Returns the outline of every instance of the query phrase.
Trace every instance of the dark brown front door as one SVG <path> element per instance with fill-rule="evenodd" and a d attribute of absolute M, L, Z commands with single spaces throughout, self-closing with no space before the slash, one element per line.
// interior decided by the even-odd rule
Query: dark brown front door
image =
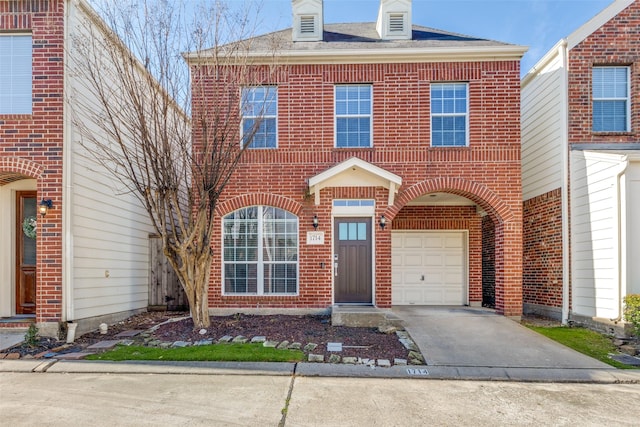
<path fill-rule="evenodd" d="M 21 191 L 16 193 L 16 228 L 15 232 L 16 238 L 16 315 L 35 314 L 36 304 L 36 239 L 31 232 L 30 226 L 37 218 L 37 206 L 36 192 L 30 191 Z M 25 220 L 28 225 L 25 227 Z"/>
<path fill-rule="evenodd" d="M 335 303 L 353 303 L 368 304 L 372 303 L 372 256 L 371 233 L 371 218 L 335 218 L 335 252 L 334 256 L 335 280 Z"/>

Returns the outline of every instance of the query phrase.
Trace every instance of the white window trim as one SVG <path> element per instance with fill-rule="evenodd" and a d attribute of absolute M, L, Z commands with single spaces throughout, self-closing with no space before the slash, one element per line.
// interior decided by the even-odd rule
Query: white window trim
<path fill-rule="evenodd" d="M 591 87 L 592 103 L 591 107 L 593 112 L 593 107 L 595 101 L 625 101 L 626 113 L 626 129 L 622 131 L 616 130 L 599 130 L 597 131 L 593 129 L 593 122 L 591 127 L 593 132 L 598 133 L 626 133 L 631 132 L 631 70 L 629 66 L 592 66 L 592 77 L 594 68 L 605 69 L 617 69 L 622 68 L 626 69 L 627 96 L 623 98 L 606 97 L 604 98 L 596 98 L 593 94 L 593 80 L 591 83 Z M 592 114 L 592 121 L 593 119 L 593 113 Z"/>
<path fill-rule="evenodd" d="M 374 108 L 373 101 L 373 84 L 357 83 L 355 84 L 338 84 L 334 85 L 334 98 L 333 102 L 334 112 L 334 148 L 339 149 L 366 149 L 373 148 L 373 114 Z M 336 109 L 336 93 L 338 86 L 351 86 L 349 87 L 357 86 L 368 87 L 370 92 L 370 105 L 371 109 L 369 114 L 354 114 L 338 115 Z M 338 118 L 366 118 L 370 118 L 370 130 L 369 128 L 370 141 L 369 146 L 364 147 L 360 146 L 354 146 L 338 147 L 338 137 L 337 124 Z"/>
<path fill-rule="evenodd" d="M 257 284 L 257 292 L 226 292 L 225 279 L 225 266 L 227 263 L 224 258 L 224 241 L 225 237 L 224 224 L 225 217 L 236 211 L 233 211 L 222 217 L 221 232 L 222 239 L 221 240 L 221 288 L 223 296 L 262 296 L 266 297 L 277 296 L 287 296 L 292 297 L 299 296 L 300 292 L 300 222 L 299 217 L 295 215 L 298 227 L 297 240 L 296 280 L 296 293 L 264 293 L 264 268 L 257 268 L 257 274 L 256 278 Z M 237 210 L 254 207 L 258 207 L 258 227 L 257 240 L 259 243 L 257 250 L 258 259 L 254 262 L 243 262 L 246 264 L 264 265 L 264 258 L 262 242 L 263 242 L 263 209 L 266 207 L 272 207 L 283 210 L 282 208 L 266 205 L 255 205 L 253 206 L 246 206 Z M 272 262 L 272 264 L 290 264 L 290 262 Z M 230 264 L 237 264 L 233 262 L 227 262 Z"/>
<path fill-rule="evenodd" d="M 431 102 L 431 88 L 435 85 L 458 84 L 464 84 L 466 87 L 466 113 L 433 113 L 430 105 L 430 146 L 436 148 L 452 148 L 469 147 L 470 143 L 469 132 L 469 114 L 470 99 L 469 82 L 432 82 L 430 85 L 429 95 L 430 93 L 429 102 Z M 461 117 L 465 116 L 465 145 L 433 145 L 433 117 Z"/>
<path fill-rule="evenodd" d="M 248 146 L 247 149 L 250 150 L 271 150 L 279 148 L 278 116 L 278 87 L 275 85 L 259 85 L 257 86 L 245 86 L 240 89 L 241 93 L 240 100 L 240 111 L 243 111 L 244 98 L 242 93 L 245 89 L 264 88 L 271 88 L 275 89 L 276 97 L 275 101 L 276 109 L 275 115 L 270 115 L 264 114 L 261 116 L 254 116 L 242 114 L 240 126 L 240 138 L 244 145 L 244 119 L 254 119 L 259 118 L 263 120 L 272 118 L 275 119 L 275 128 L 276 138 L 274 147 L 254 147 Z"/>

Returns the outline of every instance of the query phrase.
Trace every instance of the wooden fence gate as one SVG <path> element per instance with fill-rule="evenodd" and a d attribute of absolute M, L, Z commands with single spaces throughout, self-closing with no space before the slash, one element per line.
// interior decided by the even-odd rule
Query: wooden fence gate
<path fill-rule="evenodd" d="M 183 288 L 179 281 L 175 272 L 163 252 L 161 237 L 153 234 L 149 236 L 150 267 L 149 278 L 149 310 L 188 310 L 188 302 Z"/>

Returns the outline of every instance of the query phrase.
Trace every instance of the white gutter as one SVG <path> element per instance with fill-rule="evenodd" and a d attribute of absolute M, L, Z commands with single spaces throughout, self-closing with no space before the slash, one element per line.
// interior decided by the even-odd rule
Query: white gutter
<path fill-rule="evenodd" d="M 557 45 L 557 50 L 561 63 L 561 90 L 560 115 L 561 119 L 560 124 L 561 128 L 559 133 L 563 136 L 561 141 L 562 151 L 561 217 L 562 217 L 561 229 L 562 239 L 562 305 L 562 324 L 568 324 L 570 313 L 570 252 L 571 248 L 570 233 L 569 184 L 570 180 L 569 157 L 568 124 L 568 104 L 569 100 L 568 95 L 569 84 L 568 79 L 568 56 L 566 39 L 562 39 Z"/>

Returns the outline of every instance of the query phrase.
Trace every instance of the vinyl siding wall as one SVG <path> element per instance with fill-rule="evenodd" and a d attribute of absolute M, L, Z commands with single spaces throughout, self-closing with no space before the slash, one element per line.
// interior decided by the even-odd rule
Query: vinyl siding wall
<path fill-rule="evenodd" d="M 596 153 L 585 151 L 573 151 L 570 156 L 571 170 L 571 187 L 572 191 L 571 206 L 572 261 L 573 313 L 585 316 L 604 318 L 613 318 L 618 316 L 619 247 L 618 240 L 619 225 L 618 216 L 618 190 L 617 175 L 621 170 L 622 155 L 614 154 Z"/>
<path fill-rule="evenodd" d="M 563 141 L 561 109 L 562 103 L 562 76 L 561 59 L 559 54 L 539 72 L 527 85 L 522 88 L 522 173 L 523 197 L 525 201 L 561 187 L 562 177 L 562 145 Z"/>
<path fill-rule="evenodd" d="M 93 159 L 84 146 L 79 130 L 73 123 L 80 118 L 85 124 L 91 123 L 99 108 L 80 71 L 68 74 L 69 92 L 75 101 L 69 112 L 69 123 L 67 139 L 67 147 L 71 149 L 70 187 L 67 194 L 70 213 L 70 230 L 68 234 L 72 250 L 72 263 L 70 275 L 73 304 L 69 319 L 80 319 L 146 308 L 148 301 L 148 261 L 149 257 L 148 234 L 152 231 L 147 214 L 135 196 L 124 189 L 123 185 Z M 70 40 L 85 32 L 84 25 L 85 13 L 75 6 L 70 13 Z M 86 106 L 81 112 L 79 106 Z"/>

